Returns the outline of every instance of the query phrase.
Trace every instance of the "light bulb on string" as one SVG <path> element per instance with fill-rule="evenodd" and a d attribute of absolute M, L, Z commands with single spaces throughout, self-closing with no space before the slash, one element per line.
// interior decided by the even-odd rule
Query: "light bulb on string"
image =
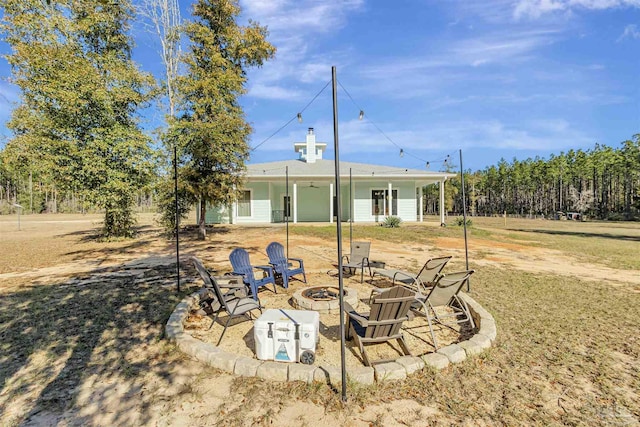
<path fill-rule="evenodd" d="M 404 157 L 404 151 L 401 147 L 400 151 L 399 155 L 401 156 L 399 157 Z"/>
<path fill-rule="evenodd" d="M 360 110 L 359 115 L 359 120 L 363 120 L 364 115 L 364 111 L 362 110 Z"/>
<path fill-rule="evenodd" d="M 303 121 L 302 115 L 301 113 L 297 113 L 297 119 L 299 123 L 302 123 Z"/>
<path fill-rule="evenodd" d="M 430 163 L 428 160 L 426 163 L 426 169 L 429 169 L 430 165 Z"/>

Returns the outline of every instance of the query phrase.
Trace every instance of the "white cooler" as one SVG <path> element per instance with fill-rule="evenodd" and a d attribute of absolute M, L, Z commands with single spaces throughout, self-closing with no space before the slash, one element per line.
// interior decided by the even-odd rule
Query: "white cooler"
<path fill-rule="evenodd" d="M 254 322 L 254 337 L 257 357 L 261 360 L 271 360 L 287 362 L 300 362 L 306 364 L 312 364 L 315 360 L 316 345 L 319 337 L 319 313 L 315 311 L 298 310 L 268 309 Z"/>

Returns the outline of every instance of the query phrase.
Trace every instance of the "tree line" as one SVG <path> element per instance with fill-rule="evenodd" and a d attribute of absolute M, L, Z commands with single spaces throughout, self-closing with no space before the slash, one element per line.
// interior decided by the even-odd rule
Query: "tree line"
<path fill-rule="evenodd" d="M 474 172 L 465 170 L 464 177 L 467 215 L 491 216 L 504 214 L 525 217 L 549 218 L 570 212 L 578 213 L 582 217 L 613 220 L 638 220 L 640 216 L 640 135 L 635 135 L 632 139 L 623 141 L 618 148 L 597 144 L 590 150 L 571 150 L 544 159 L 539 157 L 522 160 L 513 159 L 510 163 L 503 159 L 496 164 Z M 462 215 L 463 205 L 461 180 L 458 176 L 449 182 L 446 199 L 447 209 L 450 213 Z M 426 189 L 428 208 L 434 211 L 437 207 L 437 188 Z"/>
<path fill-rule="evenodd" d="M 0 213 L 9 212 L 13 204 L 20 204 L 25 212 L 104 212 L 104 235 L 129 237 L 134 229 L 135 211 L 158 208 L 168 230 L 198 200 L 203 210 L 207 203 L 229 204 L 243 185 L 242 175 L 249 152 L 248 138 L 252 130 L 237 99 L 246 92 L 247 69 L 260 66 L 275 55 L 276 48 L 267 41 L 268 29 L 249 19 L 247 26 L 237 23 L 241 11 L 237 0 L 194 0 L 189 21 L 181 18 L 178 0 L 138 0 L 135 8 L 131 0 L 4 0 L 0 30 L 12 50 L 5 56 L 12 69 L 11 81 L 20 89 L 21 97 L 6 127 L 13 133 L 0 153 Z M 599 219 L 637 219 L 640 208 L 640 138 L 638 134 L 617 148 L 597 144 L 591 151 L 573 150 L 548 158 L 502 161 L 479 172 L 465 171 L 466 208 L 469 215 L 492 215 L 551 216 L 560 211 L 574 211 Z M 164 72 L 162 79 L 145 72 L 132 59 L 131 23 L 146 23 L 158 40 Z M 159 100 L 166 117 L 166 125 L 155 131 L 153 140 L 141 127 L 141 111 Z M 446 185 L 445 209 L 452 214 L 463 212 L 461 179 L 455 178 Z M 437 188 L 425 187 L 425 212 L 438 211 Z M 204 212 L 200 213 L 199 236 L 205 238 Z M 179 183 L 175 189 L 173 181 L 174 168 L 178 169 Z M 173 197 L 176 190 L 179 196 L 177 205 Z"/>
<path fill-rule="evenodd" d="M 176 215 L 183 216 L 193 201 L 228 203 L 242 185 L 242 174 L 249 151 L 248 140 L 251 130 L 238 99 L 245 91 L 247 68 L 260 66 L 275 55 L 275 48 L 266 39 L 268 29 L 251 20 L 244 26 L 237 22 L 241 11 L 237 0 L 194 0 L 190 20 L 181 20 L 178 0 L 138 0 L 135 9 L 131 0 L 4 0 L 0 30 L 12 51 L 5 56 L 11 67 L 11 80 L 20 90 L 20 101 L 6 127 L 13 133 L 0 154 L 0 213 L 16 203 L 32 212 L 68 210 L 75 211 L 98 210 L 104 213 L 103 234 L 109 237 L 129 237 L 134 231 L 136 205 L 153 204 L 161 207 L 166 222 L 175 224 Z M 158 37 L 166 75 L 161 80 L 142 70 L 132 58 L 131 24 L 135 21 L 147 24 Z M 166 126 L 156 130 L 156 141 L 141 129 L 140 112 L 155 101 L 161 101 L 166 117 Z M 170 177 L 175 167 L 180 170 L 178 213 L 171 202 L 174 192 Z M 205 238 L 204 215 L 201 215 L 201 237 Z"/>

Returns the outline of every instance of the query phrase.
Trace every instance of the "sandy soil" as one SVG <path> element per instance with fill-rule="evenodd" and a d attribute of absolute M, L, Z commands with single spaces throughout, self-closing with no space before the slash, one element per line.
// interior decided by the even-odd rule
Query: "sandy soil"
<path fill-rule="evenodd" d="M 39 408 L 34 412 L 32 399 L 48 384 L 30 384 L 23 397 L 5 403 L 6 414 L 31 413 L 24 425 L 225 425 L 225 417 L 240 410 L 245 403 L 232 400 L 238 397 L 236 380 L 232 375 L 210 370 L 203 371 L 199 363 L 179 356 L 169 357 L 155 338 L 160 330 L 146 331 L 141 329 L 131 332 L 141 344 L 132 350 L 134 359 L 150 361 L 151 368 L 144 378 L 128 382 L 109 372 L 93 375 L 70 390 L 60 390 L 61 395 L 76 395 L 73 405 L 62 413 Z M 406 400 L 354 408 L 341 412 L 328 412 L 323 406 L 310 402 L 279 402 L 277 408 L 268 408 L 269 402 L 243 408 L 244 425 L 263 424 L 287 426 L 315 425 L 319 424 L 359 426 L 382 425 L 422 425 L 423 417 L 436 411 L 428 403 Z M 72 251 L 62 251 L 56 262 L 49 260 L 35 248 L 33 264 L 29 266 L 5 264 L 0 271 L 0 289 L 5 291 L 29 285 L 71 277 L 80 278 L 72 284 L 81 290 L 83 280 L 91 280 L 98 268 L 107 269 L 144 259 L 151 263 L 171 260 L 173 247 L 165 241 L 151 239 L 143 245 L 123 250 L 104 251 L 88 260 L 68 255 Z M 587 265 L 557 251 L 510 243 L 504 244 L 474 238 L 470 245 L 470 255 L 481 268 L 508 268 L 576 276 L 591 280 L 613 279 L 637 291 L 640 280 L 640 272 L 615 270 L 599 265 Z M 239 245 L 249 249 L 254 264 L 264 264 L 267 259 L 264 249 L 271 240 L 283 240 L 283 229 L 232 228 L 230 233 L 212 234 L 205 243 L 191 242 L 182 251 L 185 262 L 191 254 L 200 257 L 208 267 L 221 273 L 229 271 L 227 256 L 232 247 Z M 440 239 L 434 247 L 402 245 L 373 241 L 371 258 L 385 260 L 388 266 L 415 269 L 431 256 L 454 255 L 449 270 L 463 269 L 464 248 L 462 239 Z M 335 283 L 333 263 L 337 252 L 320 239 L 291 237 L 289 256 L 304 258 L 310 284 Z M 32 222 L 23 219 L 22 232 L 17 239 L 14 222 L 0 222 L 4 249 L 17 247 L 27 240 L 27 233 L 45 230 L 43 240 L 95 225 L 95 218 L 69 220 Z M 244 355 L 253 355 L 251 324 L 246 322 L 232 327 L 222 344 Z M 319 360 L 336 360 L 336 316 L 328 315 L 322 317 L 321 343 L 318 352 Z M 187 325 L 195 335 L 207 340 L 215 340 L 222 327 L 217 324 L 208 332 L 209 319 L 192 316 Z M 287 291 L 279 287 L 277 296 L 267 290 L 260 293 L 265 306 L 286 306 L 291 293 L 304 285 L 295 280 Z M 424 332 L 406 332 L 411 346 L 419 354 L 433 350 Z M 443 341 L 454 342 L 461 339 L 461 333 L 444 329 L 438 333 Z M 359 281 L 350 277 L 344 285 L 362 290 L 361 300 L 367 293 L 367 284 L 360 285 Z M 46 358 L 32 355 L 31 370 L 46 362 Z M 53 377 L 63 369 L 66 359 L 49 368 Z M 350 364 L 360 364 L 356 350 L 347 352 Z M 132 305 L 121 309 L 134 311 L 140 308 Z M 484 257 L 473 257 L 482 250 Z M 265 421 L 265 410 L 271 414 Z M 197 280 L 192 271 L 191 279 Z"/>

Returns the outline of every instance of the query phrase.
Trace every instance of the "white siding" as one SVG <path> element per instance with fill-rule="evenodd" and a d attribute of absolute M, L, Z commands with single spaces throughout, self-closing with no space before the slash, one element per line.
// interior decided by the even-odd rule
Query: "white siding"
<path fill-rule="evenodd" d="M 237 223 L 267 223 L 271 221 L 271 201 L 269 195 L 269 183 L 260 182 L 256 183 L 250 183 L 245 187 L 251 190 L 251 217 L 237 217 Z"/>
<path fill-rule="evenodd" d="M 398 216 L 404 221 L 409 221 L 411 222 L 416 221 L 416 207 L 415 182 L 402 182 L 400 183 L 394 183 L 394 189 L 398 189 Z"/>
<path fill-rule="evenodd" d="M 272 223 L 273 210 L 282 210 L 282 197 L 286 189 L 283 183 L 254 182 L 247 184 L 247 189 L 251 190 L 252 199 L 251 204 L 251 217 L 237 217 L 237 223 Z M 305 186 L 298 185 L 298 222 L 329 222 L 330 207 L 329 187 L 321 184 L 319 188 L 311 188 Z M 388 190 L 388 180 L 373 180 L 371 181 L 354 181 L 353 189 L 354 222 L 382 222 L 385 218 L 384 214 L 372 215 L 371 191 L 375 189 Z M 413 222 L 418 220 L 417 214 L 416 183 L 412 182 L 392 182 L 392 189 L 397 191 L 397 215 L 404 221 Z M 229 223 L 229 211 L 224 208 L 209 208 L 207 212 L 207 223 Z M 344 221 L 349 221 L 349 188 L 348 183 L 343 182 L 341 187 L 342 217 Z M 292 215 L 293 213 L 293 189 L 289 188 L 292 202 Z"/>
<path fill-rule="evenodd" d="M 369 181 L 365 182 L 359 181 L 354 184 L 355 189 L 354 196 L 354 222 L 381 222 L 387 217 L 383 214 L 375 215 L 372 212 L 372 207 L 371 194 L 372 190 L 388 190 L 388 181 Z M 404 221 L 416 222 L 416 209 L 415 186 L 415 182 L 392 182 L 392 189 L 397 191 L 397 216 Z"/>

